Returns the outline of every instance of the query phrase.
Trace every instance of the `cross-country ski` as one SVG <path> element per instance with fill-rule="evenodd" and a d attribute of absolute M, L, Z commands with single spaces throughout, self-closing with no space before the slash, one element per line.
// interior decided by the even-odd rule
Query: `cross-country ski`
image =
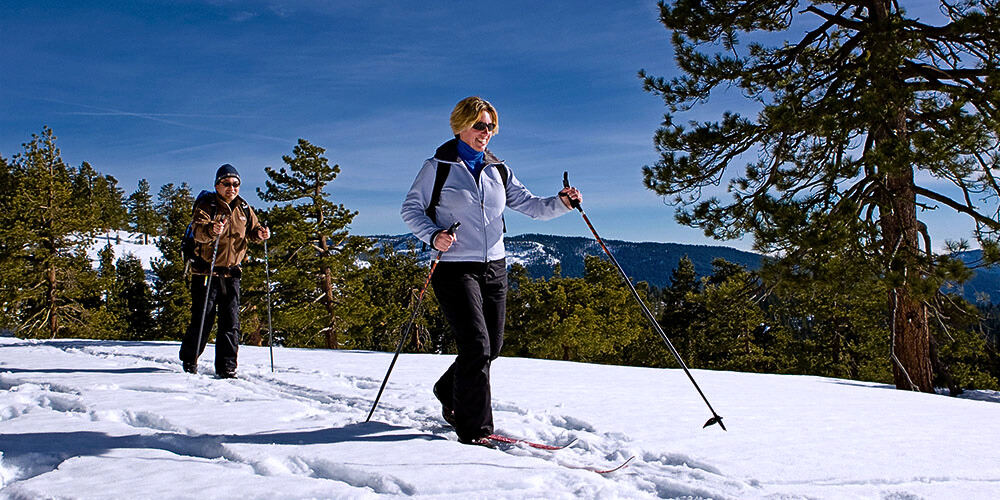
<path fill-rule="evenodd" d="M 541 443 L 495 433 L 486 437 L 490 440 L 501 443 L 516 445 L 522 445 L 537 449 L 548 450 L 553 451 L 563 449 L 573 445 L 578 440 L 574 438 L 565 444 L 559 445 Z"/>

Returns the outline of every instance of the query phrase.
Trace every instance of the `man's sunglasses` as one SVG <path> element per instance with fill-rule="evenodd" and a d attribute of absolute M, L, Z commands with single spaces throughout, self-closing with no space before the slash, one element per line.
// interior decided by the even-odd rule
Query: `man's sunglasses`
<path fill-rule="evenodd" d="M 237 188 L 241 185 L 239 181 L 237 181 L 229 182 L 223 181 L 219 183 L 224 187 L 228 187 Z"/>
<path fill-rule="evenodd" d="M 496 123 L 487 123 L 480 121 L 476 121 L 472 126 L 473 129 L 480 131 L 484 131 L 488 130 L 489 132 L 493 132 L 496 127 Z"/>

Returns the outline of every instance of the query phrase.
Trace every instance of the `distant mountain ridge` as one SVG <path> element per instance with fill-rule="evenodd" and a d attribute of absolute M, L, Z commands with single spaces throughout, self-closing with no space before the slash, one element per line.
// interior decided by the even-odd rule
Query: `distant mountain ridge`
<path fill-rule="evenodd" d="M 687 256 L 692 260 L 697 276 L 707 276 L 712 273 L 711 262 L 718 257 L 753 270 L 760 270 L 764 255 L 723 246 L 605 240 L 608 247 L 633 282 L 645 281 L 657 287 L 669 286 L 671 274 L 682 257 Z M 585 255 L 606 256 L 597 241 L 591 238 L 537 234 L 532 233 L 505 237 L 508 265 L 515 263 L 523 265 L 534 278 L 551 278 L 555 264 L 560 263 L 563 277 L 583 277 Z M 955 291 L 974 303 L 978 300 L 1000 300 L 1000 267 L 976 269 L 973 278 L 960 287 L 953 287 L 948 291 Z M 433 258 L 432 251 L 412 235 L 376 235 L 367 237 L 405 252 L 412 245 L 428 260 Z M 961 252 L 958 257 L 970 265 L 981 260 L 981 250 Z"/>
<path fill-rule="evenodd" d="M 697 245 L 673 243 L 635 242 L 615 240 L 604 241 L 619 263 L 634 282 L 645 281 L 660 288 L 670 284 L 670 277 L 679 260 L 686 255 L 692 260 L 696 273 L 700 276 L 711 275 L 711 261 L 720 257 L 754 270 L 759 269 L 764 257 L 759 254 L 721 246 Z M 591 238 L 537 234 L 524 234 L 505 238 L 508 264 L 518 263 L 524 266 L 533 278 L 551 278 L 556 262 L 560 264 L 563 277 L 583 277 L 585 255 L 606 256 L 597 241 Z M 368 236 L 399 251 L 406 251 L 412 244 L 428 259 L 432 258 L 432 250 L 422 248 L 424 244 L 411 235 L 387 236 Z"/>
<path fill-rule="evenodd" d="M 1000 301 L 1000 266 L 975 268 L 973 277 L 955 290 L 968 300 L 974 303 L 979 300 L 986 300 L 992 302 Z M 982 261 L 982 250 L 970 250 L 958 254 L 959 258 L 968 265 L 974 265 Z"/>

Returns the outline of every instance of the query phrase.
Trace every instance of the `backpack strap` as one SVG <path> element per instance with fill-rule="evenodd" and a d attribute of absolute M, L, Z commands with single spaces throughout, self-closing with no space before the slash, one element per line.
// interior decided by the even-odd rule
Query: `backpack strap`
<path fill-rule="evenodd" d="M 443 186 L 450 172 L 451 163 L 444 163 L 439 161 L 437 164 L 434 187 L 432 193 L 431 198 L 425 210 L 426 215 L 433 221 L 436 223 L 436 207 L 440 201 L 440 197 Z"/>
<path fill-rule="evenodd" d="M 501 164 L 496 167 L 501 178 L 504 188 L 506 194 L 508 186 L 509 171 L 505 165 Z M 503 214 L 501 214 L 501 218 L 503 226 L 503 232 L 506 233 L 507 231 L 505 221 Z"/>
<path fill-rule="evenodd" d="M 509 172 L 505 165 L 502 164 L 497 166 L 498 171 L 502 181 L 505 190 L 505 192 L 508 186 Z"/>
<path fill-rule="evenodd" d="M 244 237 L 249 241 L 249 237 L 250 223 L 251 220 L 250 215 L 250 208 L 248 203 L 244 199 L 240 198 L 241 202 L 239 206 L 247 220 L 245 227 Z"/>
<path fill-rule="evenodd" d="M 437 165 L 434 184 L 430 201 L 425 209 L 425 213 L 430 219 L 436 223 L 436 206 L 439 204 L 441 192 L 450 172 L 451 164 L 438 161 Z M 501 164 L 496 167 L 501 178 L 502 183 L 506 192 L 508 187 L 509 175 L 509 170 L 505 165 Z M 505 221 L 502 214 L 503 232 L 506 233 L 506 228 Z"/>

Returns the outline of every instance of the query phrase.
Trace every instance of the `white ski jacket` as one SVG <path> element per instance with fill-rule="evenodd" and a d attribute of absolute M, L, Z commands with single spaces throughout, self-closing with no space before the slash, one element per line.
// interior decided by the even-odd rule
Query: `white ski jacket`
<path fill-rule="evenodd" d="M 462 224 L 456 232 L 456 241 L 441 257 L 442 261 L 486 262 L 505 258 L 503 210 L 508 207 L 536 219 L 547 220 L 564 214 L 570 211 L 557 196 L 544 198 L 533 195 L 517 178 L 510 169 L 505 190 L 497 167 L 504 164 L 487 149 L 485 153 L 484 165 L 479 184 L 458 155 L 457 137 L 439 147 L 434 156 L 425 161 L 404 200 L 401 211 L 402 218 L 414 235 L 433 248 L 432 238 L 438 231 L 446 229 L 456 222 Z M 450 163 L 450 171 L 442 188 L 433 221 L 425 212 L 431 200 L 438 164 Z"/>

